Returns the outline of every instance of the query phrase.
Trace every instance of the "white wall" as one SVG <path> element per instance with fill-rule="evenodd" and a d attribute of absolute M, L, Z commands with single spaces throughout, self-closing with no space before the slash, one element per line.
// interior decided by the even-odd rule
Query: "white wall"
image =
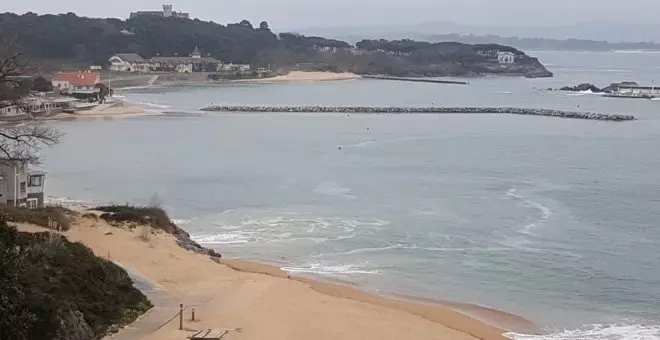
<path fill-rule="evenodd" d="M 26 113 L 22 110 L 22 109 L 15 105 L 11 105 L 6 107 L 0 108 L 0 116 L 11 116 L 22 115 Z"/>

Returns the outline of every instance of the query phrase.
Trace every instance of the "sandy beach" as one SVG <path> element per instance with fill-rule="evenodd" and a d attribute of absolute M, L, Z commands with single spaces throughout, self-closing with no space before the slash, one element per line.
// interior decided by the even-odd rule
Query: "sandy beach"
<path fill-rule="evenodd" d="M 268 83 L 291 82 L 327 81 L 341 81 L 359 79 L 361 76 L 351 73 L 344 73 L 322 72 L 293 71 L 285 75 L 277 76 L 272 78 L 256 79 L 248 80 L 252 81 Z"/>
<path fill-rule="evenodd" d="M 100 104 L 88 110 L 83 110 L 75 111 L 75 113 L 59 113 L 49 116 L 39 117 L 35 120 L 73 120 L 83 118 L 100 118 L 141 114 L 145 113 L 144 109 L 138 106 L 128 105 L 122 102 L 116 103 Z"/>
<path fill-rule="evenodd" d="M 454 306 L 398 300 L 367 293 L 350 286 L 290 276 L 276 267 L 240 260 L 222 260 L 220 264 L 205 256 L 186 251 L 177 245 L 172 235 L 152 231 L 148 241 L 139 238 L 141 227 L 133 229 L 112 227 L 104 221 L 90 218 L 78 218 L 71 230 L 63 233 L 69 240 L 83 243 L 92 249 L 96 255 L 106 257 L 151 281 L 154 286 L 161 287 L 176 303 L 177 309 L 179 302 L 196 310 L 196 321 L 191 321 L 187 313 L 184 330 L 178 330 L 178 319 L 154 330 L 145 330 L 143 339 L 164 340 L 184 339 L 193 330 L 212 328 L 225 328 L 230 330 L 227 339 L 271 339 L 275 340 L 296 339 L 435 339 L 441 340 L 502 339 L 503 329 L 486 324 L 454 310 Z M 533 328 L 532 324 L 521 318 L 501 312 L 484 309 L 491 316 L 518 326 Z M 45 229 L 31 225 L 17 224 L 21 231 L 37 232 Z"/>

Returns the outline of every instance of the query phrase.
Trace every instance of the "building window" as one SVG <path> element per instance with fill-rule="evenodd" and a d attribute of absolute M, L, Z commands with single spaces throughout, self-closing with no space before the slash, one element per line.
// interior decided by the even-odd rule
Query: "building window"
<path fill-rule="evenodd" d="M 21 193 L 25 193 L 26 191 L 26 182 L 20 182 L 20 191 Z"/>
<path fill-rule="evenodd" d="M 31 187 L 41 187 L 43 184 L 43 177 L 41 176 L 30 176 L 28 186 Z"/>

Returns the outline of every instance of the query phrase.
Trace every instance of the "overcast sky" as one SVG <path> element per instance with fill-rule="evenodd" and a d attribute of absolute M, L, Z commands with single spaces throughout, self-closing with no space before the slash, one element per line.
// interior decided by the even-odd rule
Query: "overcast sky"
<path fill-rule="evenodd" d="M 274 30 L 310 27 L 348 25 L 352 26 L 403 25 L 434 21 L 449 21 L 469 24 L 498 25 L 560 25 L 588 21 L 614 20 L 627 22 L 638 21 L 653 22 L 657 20 L 660 9 L 660 0 L 629 0 L 617 4 L 610 0 L 324 0 L 189 0 L 181 1 L 166 0 L 174 5 L 175 10 L 190 12 L 192 16 L 221 23 L 236 22 L 244 18 L 254 22 L 267 20 Z M 1 0 L 0 11 L 48 13 L 74 12 L 82 16 L 126 18 L 132 10 L 159 10 L 164 0 L 123 0 L 101 1 L 79 0 Z"/>

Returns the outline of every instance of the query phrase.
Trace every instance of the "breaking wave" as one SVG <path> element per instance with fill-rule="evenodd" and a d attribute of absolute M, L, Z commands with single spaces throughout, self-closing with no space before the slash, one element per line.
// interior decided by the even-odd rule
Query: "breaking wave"
<path fill-rule="evenodd" d="M 246 216 L 234 221 L 227 221 L 226 215 L 230 215 L 232 211 L 223 212 L 223 218 L 213 224 L 222 232 L 204 233 L 192 236 L 193 240 L 202 244 L 213 244 L 238 245 L 247 243 L 262 244 L 270 244 L 300 242 L 305 242 L 318 244 L 335 241 L 340 241 L 355 238 L 358 231 L 365 232 L 378 229 L 390 222 L 377 219 L 368 219 L 362 220 L 344 219 L 333 217 L 308 217 L 286 214 L 279 216 L 268 216 L 256 217 Z"/>
<path fill-rule="evenodd" d="M 504 336 L 509 339 L 516 340 L 660 340 L 660 326 L 657 325 L 653 326 L 635 324 L 633 325 L 590 325 L 579 329 L 571 330 L 565 330 L 558 332 L 540 335 L 534 335 L 511 333 L 505 333 Z"/>
<path fill-rule="evenodd" d="M 318 262 L 312 262 L 314 263 L 309 263 L 302 266 L 294 267 L 282 267 L 281 269 L 287 272 L 294 273 L 306 273 L 320 275 L 324 275 L 337 276 L 355 274 L 369 275 L 380 274 L 381 271 L 374 269 L 369 269 L 367 264 L 358 265 L 356 264 L 325 264 Z"/>

